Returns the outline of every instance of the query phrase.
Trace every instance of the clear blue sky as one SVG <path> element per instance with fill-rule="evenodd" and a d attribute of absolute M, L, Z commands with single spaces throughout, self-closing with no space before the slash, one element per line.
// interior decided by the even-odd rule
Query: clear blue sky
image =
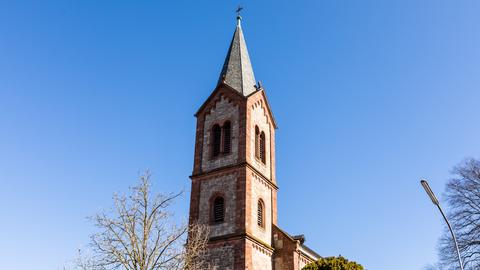
<path fill-rule="evenodd" d="M 436 261 L 436 244 L 442 230 L 442 220 L 419 185 L 419 178 L 427 177 L 436 193 L 441 194 L 452 167 L 464 158 L 479 156 L 480 74 L 480 2 L 472 0 L 456 1 L 445 0 L 351 1 L 322 0 L 316 1 L 240 1 L 245 7 L 243 27 L 256 77 L 264 83 L 279 126 L 277 133 L 277 171 L 279 186 L 279 224 L 292 234 L 304 233 L 310 246 L 324 256 L 341 254 L 361 263 L 371 270 L 395 270 L 418 269 Z M 158 190 L 171 191 L 185 189 L 187 193 L 175 206 L 179 220 L 185 220 L 188 212 L 189 175 L 192 169 L 195 120 L 193 114 L 214 88 L 234 29 L 236 1 L 76 1 L 0 1 L 0 223 L 2 268 L 14 270 L 57 270 L 75 255 L 76 250 L 86 244 L 93 229 L 86 217 L 111 205 L 112 192 L 125 192 L 135 181 L 139 171 L 149 167 L 153 172 Z"/>

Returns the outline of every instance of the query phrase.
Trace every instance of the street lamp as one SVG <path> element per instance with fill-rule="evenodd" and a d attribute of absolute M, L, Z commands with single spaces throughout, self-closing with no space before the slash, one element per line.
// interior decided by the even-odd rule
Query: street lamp
<path fill-rule="evenodd" d="M 440 204 L 435 195 L 429 186 L 428 182 L 425 180 L 421 180 L 420 182 L 423 187 L 430 198 L 433 204 L 437 206 L 445 221 L 450 231 L 455 245 L 459 263 L 460 265 L 460 269 L 463 270 L 463 265 L 456 237 L 452 228 L 449 222 L 440 205 Z"/>

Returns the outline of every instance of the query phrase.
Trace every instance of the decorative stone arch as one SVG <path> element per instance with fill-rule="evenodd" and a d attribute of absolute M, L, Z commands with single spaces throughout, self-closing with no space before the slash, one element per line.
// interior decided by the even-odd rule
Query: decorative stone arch
<path fill-rule="evenodd" d="M 262 101 L 261 99 L 252 104 L 252 105 L 251 109 L 253 110 L 259 107 L 262 109 L 263 115 L 265 119 L 267 124 L 270 125 L 270 114 L 268 112 L 268 107 L 267 109 L 264 105 L 263 99 Z"/>
<path fill-rule="evenodd" d="M 232 94 L 224 92 L 217 92 L 211 99 L 204 104 L 200 110 L 201 111 L 203 111 L 205 116 L 210 114 L 217 108 L 217 104 L 223 101 L 234 106 L 239 106 L 240 102 L 240 100 L 232 95 Z"/>

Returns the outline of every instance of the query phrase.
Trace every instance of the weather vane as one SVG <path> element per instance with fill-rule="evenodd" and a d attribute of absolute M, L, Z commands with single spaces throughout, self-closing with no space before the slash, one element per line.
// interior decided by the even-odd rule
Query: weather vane
<path fill-rule="evenodd" d="M 239 5 L 236 10 L 237 16 L 238 17 L 240 17 L 240 14 L 243 9 L 243 7 Z"/>
<path fill-rule="evenodd" d="M 243 11 L 243 7 L 239 5 L 236 10 L 237 16 L 237 20 L 238 22 L 242 19 L 241 14 L 240 16 L 242 9 Z"/>

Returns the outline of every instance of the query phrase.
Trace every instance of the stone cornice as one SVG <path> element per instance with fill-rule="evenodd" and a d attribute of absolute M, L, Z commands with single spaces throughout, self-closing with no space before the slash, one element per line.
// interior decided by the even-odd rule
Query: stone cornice
<path fill-rule="evenodd" d="M 252 165 L 247 162 L 242 162 L 234 165 L 226 166 L 219 168 L 203 173 L 193 174 L 189 176 L 192 180 L 195 179 L 201 179 L 207 177 L 219 175 L 228 174 L 232 171 L 239 168 L 246 167 L 250 168 L 252 170 L 269 185 L 273 188 L 277 190 L 278 190 L 278 186 L 274 183 L 262 173 L 258 170 Z"/>
<path fill-rule="evenodd" d="M 244 233 L 234 233 L 221 236 L 212 237 L 209 239 L 209 243 L 214 243 L 219 241 L 232 240 L 243 239 L 247 239 L 267 249 L 272 252 L 274 251 L 274 248 L 270 245 L 266 243 L 252 235 L 248 233 L 242 232 Z"/>

